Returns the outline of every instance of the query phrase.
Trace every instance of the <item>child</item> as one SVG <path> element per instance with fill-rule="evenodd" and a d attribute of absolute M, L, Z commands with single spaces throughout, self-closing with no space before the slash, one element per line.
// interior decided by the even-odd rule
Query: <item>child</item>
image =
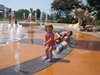
<path fill-rule="evenodd" d="M 53 26 L 51 25 L 46 25 L 45 28 L 46 33 L 45 34 L 45 41 L 44 46 L 46 46 L 46 52 L 45 53 L 46 55 L 43 59 L 48 61 L 49 62 L 53 61 L 52 60 L 52 51 L 55 44 L 54 35 L 53 30 Z"/>
<path fill-rule="evenodd" d="M 55 37 L 56 43 L 61 43 L 63 39 L 68 33 L 70 31 L 61 31 L 63 32 L 59 32 L 55 33 Z"/>
<path fill-rule="evenodd" d="M 67 32 L 69 33 L 65 33 L 67 34 L 63 36 L 63 40 L 60 44 L 56 49 L 57 53 L 60 53 L 62 49 L 63 50 L 64 49 L 69 45 L 70 41 L 70 36 L 74 33 L 71 31 Z"/>

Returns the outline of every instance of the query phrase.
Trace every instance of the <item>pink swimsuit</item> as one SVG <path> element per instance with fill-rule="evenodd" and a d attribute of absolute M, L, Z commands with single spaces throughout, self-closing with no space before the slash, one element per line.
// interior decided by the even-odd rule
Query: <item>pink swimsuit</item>
<path fill-rule="evenodd" d="M 54 33 L 47 33 L 46 31 L 45 37 L 45 41 L 47 41 L 51 38 L 54 37 Z M 56 45 L 55 44 L 55 40 L 53 38 L 52 41 L 50 41 L 47 45 L 48 47 Z"/>

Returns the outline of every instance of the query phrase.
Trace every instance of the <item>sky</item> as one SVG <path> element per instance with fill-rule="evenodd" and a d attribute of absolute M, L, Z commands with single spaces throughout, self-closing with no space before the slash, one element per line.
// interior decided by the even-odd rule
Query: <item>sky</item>
<path fill-rule="evenodd" d="M 0 4 L 1 4 L 9 8 L 12 8 L 12 10 L 25 9 L 33 8 L 33 10 L 39 9 L 43 12 L 45 12 L 49 14 L 50 12 L 51 2 L 54 0 L 0 0 Z M 83 1 L 86 5 L 86 0 L 84 0 Z"/>

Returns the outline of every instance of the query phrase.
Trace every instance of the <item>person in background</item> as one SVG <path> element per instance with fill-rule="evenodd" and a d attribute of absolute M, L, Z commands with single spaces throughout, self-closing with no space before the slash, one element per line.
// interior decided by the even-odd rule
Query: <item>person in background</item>
<path fill-rule="evenodd" d="M 13 17 L 12 16 L 12 12 L 11 8 L 10 8 L 7 13 L 7 17 L 9 22 L 10 25 L 12 22 Z"/>
<path fill-rule="evenodd" d="M 85 31 L 86 21 L 87 23 L 85 15 L 81 21 L 81 25 L 79 26 L 82 26 L 84 29 Z"/>

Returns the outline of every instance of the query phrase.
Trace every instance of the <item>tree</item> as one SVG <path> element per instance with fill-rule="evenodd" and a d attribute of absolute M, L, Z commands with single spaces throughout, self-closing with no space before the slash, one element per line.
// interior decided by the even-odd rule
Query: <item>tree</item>
<path fill-rule="evenodd" d="M 37 11 L 33 10 L 32 14 L 35 18 L 35 12 Z"/>
<path fill-rule="evenodd" d="M 90 7 L 94 7 L 97 11 L 97 20 L 100 20 L 100 0 L 87 0 L 88 4 Z"/>
<path fill-rule="evenodd" d="M 42 15 L 43 21 L 46 17 L 46 13 L 44 12 L 42 12 Z"/>
<path fill-rule="evenodd" d="M 29 12 L 27 9 L 21 9 L 17 11 L 14 11 L 15 15 L 15 18 L 19 19 L 23 19 L 23 13 L 25 13 L 25 18 L 29 17 L 28 16 Z"/>
<path fill-rule="evenodd" d="M 38 18 L 39 20 L 41 13 L 40 9 L 37 9 L 36 12 L 37 16 L 37 20 Z"/>
<path fill-rule="evenodd" d="M 95 9 L 100 9 L 100 0 L 87 0 L 88 4 L 91 6 L 97 8 Z"/>
<path fill-rule="evenodd" d="M 3 19 L 4 17 L 4 12 L 0 12 L 0 19 Z"/>
<path fill-rule="evenodd" d="M 51 4 L 51 9 L 53 10 L 60 11 L 58 12 L 63 11 L 65 13 L 66 17 L 67 17 L 69 13 L 67 13 L 73 9 L 73 6 L 77 6 L 78 7 L 82 5 L 82 2 L 78 0 L 54 0 Z"/>

